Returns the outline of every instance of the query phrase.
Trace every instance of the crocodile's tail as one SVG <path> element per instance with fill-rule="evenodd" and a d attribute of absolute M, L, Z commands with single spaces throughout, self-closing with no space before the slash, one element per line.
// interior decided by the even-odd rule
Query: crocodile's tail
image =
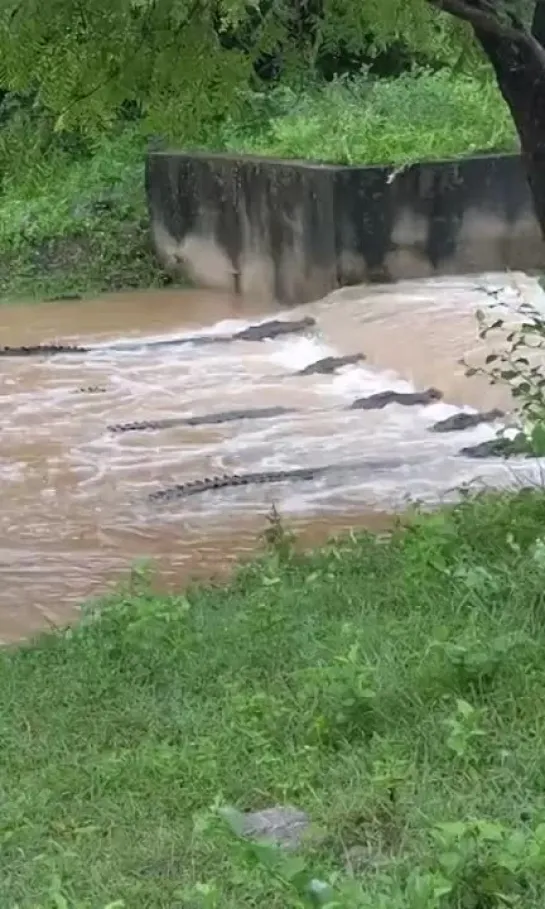
<path fill-rule="evenodd" d="M 280 482 L 287 480 L 311 480 L 325 471 L 327 468 L 312 467 L 308 468 L 298 468 L 268 472 L 252 472 L 244 474 L 228 474 L 206 478 L 177 485 L 153 492 L 148 496 L 152 501 L 167 501 L 172 499 L 181 498 L 211 490 L 269 483 Z"/>
<path fill-rule="evenodd" d="M 43 344 L 45 345 L 19 346 L 8 346 L 0 347 L 0 356 L 9 357 L 23 357 L 40 355 L 49 356 L 64 354 L 82 354 L 90 352 L 88 348 L 71 345 Z"/>
<path fill-rule="evenodd" d="M 151 493 L 149 498 L 154 501 L 167 500 L 173 498 L 181 498 L 215 489 L 219 489 L 244 485 L 252 482 L 251 478 L 242 475 L 234 474 L 226 474 L 224 475 L 209 477 L 177 485 Z"/>

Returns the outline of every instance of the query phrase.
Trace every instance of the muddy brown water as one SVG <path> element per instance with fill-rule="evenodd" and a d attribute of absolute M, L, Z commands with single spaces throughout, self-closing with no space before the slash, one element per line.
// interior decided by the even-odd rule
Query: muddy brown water
<path fill-rule="evenodd" d="M 383 527 L 409 498 L 435 503 L 453 496 L 458 485 L 474 481 L 501 484 L 513 481 L 512 469 L 494 461 L 476 462 L 458 456 L 460 448 L 490 438 L 495 429 L 487 426 L 441 436 L 429 432 L 430 425 L 462 409 L 510 408 L 509 394 L 481 378 L 467 379 L 459 358 L 481 359 L 484 349 L 477 336 L 475 310 L 488 306 L 497 291 L 509 314 L 523 298 L 545 308 L 538 283 L 523 275 L 485 275 L 344 290 L 282 315 L 234 298 L 206 292 L 174 291 L 117 294 L 93 300 L 0 308 L 0 346 L 57 342 L 103 345 L 100 351 L 76 357 L 0 359 L 0 480 L 3 488 L 0 515 L 0 640 L 6 642 L 73 617 L 82 601 L 101 594 L 125 577 L 134 560 L 151 559 L 157 564 L 157 585 L 170 589 L 189 579 L 219 574 L 254 550 L 272 504 L 301 532 L 303 543 L 314 544 L 339 531 L 358 526 Z M 309 483 L 284 483 L 223 490 L 161 504 L 148 501 L 150 491 L 212 474 L 340 464 L 338 472 Z M 310 314 L 318 323 L 308 334 L 282 337 L 271 341 L 117 352 L 107 348 L 115 341 L 173 337 L 200 332 L 229 333 L 267 318 L 295 319 Z M 278 418 L 116 435 L 107 430 L 110 424 L 280 405 L 297 411 Z M 412 391 L 440 387 L 444 400 L 425 407 L 390 406 L 379 411 L 347 411 L 352 400 L 387 389 Z M 322 357 L 361 352 L 367 360 L 333 375 L 296 376 L 297 371 Z M 380 462 L 399 461 L 397 468 L 380 470 Z"/>

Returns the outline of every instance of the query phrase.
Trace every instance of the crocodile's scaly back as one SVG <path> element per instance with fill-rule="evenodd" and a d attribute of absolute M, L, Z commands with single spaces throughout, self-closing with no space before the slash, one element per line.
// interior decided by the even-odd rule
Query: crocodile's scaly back
<path fill-rule="evenodd" d="M 8 346 L 0 347 L 0 356 L 7 357 L 13 357 L 52 356 L 64 354 L 84 354 L 90 352 L 89 348 L 71 345 L 55 344 L 45 344 L 43 345 L 20 346 L 16 347 Z"/>
<path fill-rule="evenodd" d="M 52 356 L 64 354 L 82 354 L 100 352 L 124 352 L 134 350 L 150 350 L 166 348 L 173 348 L 189 345 L 201 345 L 220 344 L 236 341 L 263 341 L 294 333 L 299 333 L 315 326 L 315 320 L 308 316 L 298 320 L 288 320 L 284 321 L 274 320 L 254 325 L 230 335 L 206 335 L 185 336 L 178 338 L 167 338 L 153 341 L 139 340 L 121 342 L 110 344 L 106 347 L 92 345 L 87 347 L 61 344 L 43 344 L 23 346 L 8 346 L 0 347 L 0 356 L 9 357 Z"/>
<path fill-rule="evenodd" d="M 231 475 L 226 475 L 207 477 L 197 480 L 177 485 L 153 492 L 149 495 L 149 499 L 153 501 L 167 501 L 171 499 L 183 498 L 215 489 L 245 485 L 252 481 L 247 477 L 235 474 Z"/>

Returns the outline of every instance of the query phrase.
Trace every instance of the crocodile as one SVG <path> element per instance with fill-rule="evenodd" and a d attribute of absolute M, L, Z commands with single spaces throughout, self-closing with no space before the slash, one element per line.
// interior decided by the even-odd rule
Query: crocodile
<path fill-rule="evenodd" d="M 35 345 L 11 347 L 9 346 L 0 347 L 0 357 L 15 357 L 50 356 L 65 354 L 84 354 L 89 352 L 89 348 L 80 346 L 59 344 L 45 344 L 41 345 Z"/>
<path fill-rule="evenodd" d="M 437 389 L 432 387 L 422 392 L 406 393 L 390 390 L 378 393 L 362 398 L 356 400 L 351 404 L 349 409 L 360 409 L 365 410 L 382 409 L 388 405 L 394 403 L 405 406 L 427 405 L 442 399 L 443 393 Z"/>
<path fill-rule="evenodd" d="M 254 325 L 231 334 L 224 334 L 190 335 L 179 338 L 168 338 L 151 341 L 134 341 L 120 342 L 100 348 L 89 347 L 90 352 L 100 351 L 128 352 L 138 350 L 153 350 L 191 345 L 196 346 L 203 346 L 228 343 L 234 341 L 261 341 L 271 339 L 285 335 L 305 331 L 316 325 L 316 321 L 310 317 L 306 317 L 300 320 L 293 320 L 281 321 L 275 320 Z"/>
<path fill-rule="evenodd" d="M 180 426 L 194 426 L 215 425 L 227 422 L 241 421 L 247 419 L 260 419 L 271 418 L 301 412 L 294 409 L 280 406 L 273 407 L 230 411 L 185 417 L 166 418 L 161 420 L 132 421 L 124 424 L 115 424 L 108 426 L 108 432 L 117 433 L 164 430 Z M 434 389 L 429 389 L 425 392 L 409 394 L 401 394 L 397 392 L 385 392 L 362 399 L 358 399 L 345 409 L 381 409 L 391 402 L 406 404 L 428 403 L 435 399 L 433 394 L 442 395 Z"/>
<path fill-rule="evenodd" d="M 90 385 L 92 386 L 81 387 L 75 390 L 76 393 L 87 394 L 100 394 L 108 392 L 105 386 L 94 385 Z"/>
<path fill-rule="evenodd" d="M 390 460 L 359 462 L 355 464 L 348 463 L 304 468 L 297 468 L 274 471 L 250 472 L 243 474 L 227 474 L 195 480 L 151 492 L 148 497 L 150 501 L 162 501 L 166 502 L 199 494 L 209 491 L 243 486 L 269 484 L 286 481 L 312 481 L 333 472 L 345 471 L 354 469 L 381 470 L 389 470 L 399 468 L 407 462 L 401 459 Z"/>
<path fill-rule="evenodd" d="M 355 365 L 365 359 L 365 355 L 361 353 L 356 354 L 336 357 L 329 356 L 310 364 L 296 373 L 296 375 L 303 376 L 318 374 L 331 374 L 341 367 L 349 365 Z"/>
<path fill-rule="evenodd" d="M 460 456 L 476 459 L 497 458 L 508 458 L 517 456 L 527 458 L 537 457 L 530 451 L 528 451 L 527 444 L 523 436 L 518 443 L 516 438 L 510 439 L 506 437 L 499 436 L 483 442 L 474 446 L 464 447 L 459 453 Z"/>
<path fill-rule="evenodd" d="M 466 429 L 475 427 L 484 423 L 489 423 L 505 417 L 505 413 L 499 409 L 495 408 L 489 411 L 472 413 L 460 412 L 434 424 L 430 427 L 430 431 L 440 433 L 462 431 Z"/>
<path fill-rule="evenodd" d="M 46 298 L 45 302 L 63 302 L 78 301 L 82 300 L 82 295 L 76 292 L 67 292 L 52 296 Z"/>
<path fill-rule="evenodd" d="M 223 423 L 248 419 L 265 419 L 293 413 L 292 409 L 280 406 L 245 410 L 237 410 L 186 417 L 167 418 L 160 420 L 151 420 L 121 424 L 115 424 L 108 427 L 109 432 L 122 433 L 138 431 L 156 431 L 181 426 L 194 426 L 215 425 Z"/>
<path fill-rule="evenodd" d="M 230 335 L 198 335 L 149 341 L 139 340 L 115 343 L 107 346 L 90 345 L 84 346 L 61 344 L 43 344 L 23 346 L 8 346 L 0 347 L 0 357 L 22 357 L 79 354 L 142 351 L 191 345 L 203 345 L 220 344 L 235 341 L 260 341 L 274 338 L 288 334 L 302 332 L 316 325 L 315 320 L 309 316 L 299 320 L 280 321 L 274 320 L 249 327 Z"/>
<path fill-rule="evenodd" d="M 229 339 L 237 340 L 258 341 L 275 338 L 287 334 L 301 332 L 316 326 L 316 319 L 307 316 L 299 320 L 293 321 L 282 321 L 274 320 L 249 327 L 234 334 Z"/>

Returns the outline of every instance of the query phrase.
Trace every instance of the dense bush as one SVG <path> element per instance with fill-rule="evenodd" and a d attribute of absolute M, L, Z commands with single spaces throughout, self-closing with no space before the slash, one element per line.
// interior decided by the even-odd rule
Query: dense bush
<path fill-rule="evenodd" d="M 337 79 L 330 83 L 299 91 L 286 87 L 269 94 L 253 95 L 248 105 L 246 118 L 237 122 L 231 119 L 221 135 L 224 148 L 278 156 L 342 163 L 401 164 L 417 160 L 464 156 L 477 152 L 511 150 L 516 147 L 516 135 L 509 112 L 491 79 L 454 74 L 445 68 L 437 72 L 413 71 L 392 80 L 371 79 L 365 76 L 349 79 Z M 252 118 L 252 104 L 258 106 Z"/>

